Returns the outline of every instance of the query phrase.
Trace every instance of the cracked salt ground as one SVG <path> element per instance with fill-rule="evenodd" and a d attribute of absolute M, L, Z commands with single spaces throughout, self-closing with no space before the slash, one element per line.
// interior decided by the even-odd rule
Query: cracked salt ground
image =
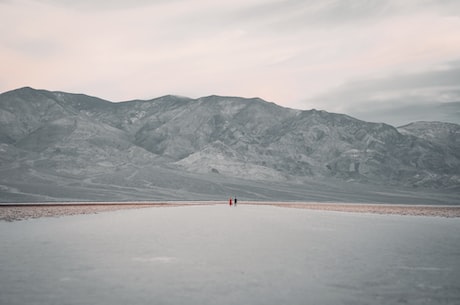
<path fill-rule="evenodd" d="M 240 205 L 236 209 L 222 206 L 194 206 L 116 211 L 109 213 L 52 218 L 31 219 L 19 222 L 0 222 L 0 304 L 279 304 L 460 304 L 460 222 L 456 219 L 411 216 L 346 213 Z"/>

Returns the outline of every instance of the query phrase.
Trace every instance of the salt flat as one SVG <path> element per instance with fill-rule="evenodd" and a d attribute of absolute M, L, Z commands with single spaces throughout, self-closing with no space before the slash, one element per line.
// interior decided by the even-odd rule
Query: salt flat
<path fill-rule="evenodd" d="M 0 304 L 271 304 L 460 304 L 460 221 L 456 218 L 367 214 L 280 208 L 281 207 L 243 205 L 233 208 L 222 205 L 122 210 L 98 214 L 32 219 L 16 222 L 0 222 Z"/>

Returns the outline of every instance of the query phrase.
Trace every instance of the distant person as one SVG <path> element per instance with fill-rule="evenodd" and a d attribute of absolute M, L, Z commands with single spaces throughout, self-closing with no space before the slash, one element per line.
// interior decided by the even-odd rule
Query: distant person
<path fill-rule="evenodd" d="M 237 204 L 237 199 L 235 196 L 234 201 L 234 205 L 236 208 Z"/>
<path fill-rule="evenodd" d="M 232 198 L 230 196 L 229 202 L 229 206 L 232 206 Z"/>

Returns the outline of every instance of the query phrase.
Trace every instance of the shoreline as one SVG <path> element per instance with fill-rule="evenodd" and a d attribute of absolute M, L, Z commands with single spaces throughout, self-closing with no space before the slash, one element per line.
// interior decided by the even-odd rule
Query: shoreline
<path fill-rule="evenodd" d="M 189 206 L 198 205 L 195 203 L 180 203 L 176 202 L 172 203 L 154 202 L 119 202 L 100 202 L 96 203 L 84 202 L 85 203 L 79 202 L 73 203 L 70 202 L 66 203 L 38 203 L 0 204 L 0 221 L 5 221 L 9 222 L 46 217 L 55 217 L 76 215 L 91 214 L 129 209 L 135 209 L 159 207 L 168 207 Z"/>
<path fill-rule="evenodd" d="M 303 203 L 270 203 L 268 202 L 259 204 L 278 207 L 304 209 L 339 212 L 360 213 L 366 213 L 386 215 L 417 216 L 430 216 L 450 218 L 455 218 L 460 217 L 460 205 L 421 205 L 413 204 L 415 205 L 401 204 L 377 204 L 355 203 L 311 203 L 307 202 Z"/>
<path fill-rule="evenodd" d="M 41 203 L 10 203 L 0 204 L 0 221 L 5 221 L 10 222 L 31 219 L 46 217 L 55 217 L 75 215 L 90 214 L 128 209 L 133 209 L 161 207 L 199 206 L 210 205 L 226 205 L 225 201 L 176 201 L 146 202 L 71 202 L 61 203 L 57 202 Z M 386 215 L 419 216 L 432 216 L 450 218 L 460 217 L 460 205 L 428 205 L 384 204 L 346 203 L 293 202 L 265 202 L 250 201 L 238 203 L 238 206 L 243 205 L 261 205 L 278 207 L 340 212 L 367 213 Z"/>

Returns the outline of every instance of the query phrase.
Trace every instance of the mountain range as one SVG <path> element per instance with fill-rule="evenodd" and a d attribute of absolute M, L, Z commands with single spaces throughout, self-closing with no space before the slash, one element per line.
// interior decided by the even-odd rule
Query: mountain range
<path fill-rule="evenodd" d="M 194 99 L 170 95 L 150 100 L 137 100 L 115 103 L 86 95 L 33 89 L 27 87 L 0 94 L 0 202 L 150 200 L 224 200 L 230 196 L 256 200 L 279 200 L 412 203 L 458 203 L 460 198 L 460 125 L 440 122 L 416 122 L 396 128 L 387 124 L 366 122 L 346 115 L 316 110 L 299 110 L 286 108 L 255 98 L 211 96 Z"/>

